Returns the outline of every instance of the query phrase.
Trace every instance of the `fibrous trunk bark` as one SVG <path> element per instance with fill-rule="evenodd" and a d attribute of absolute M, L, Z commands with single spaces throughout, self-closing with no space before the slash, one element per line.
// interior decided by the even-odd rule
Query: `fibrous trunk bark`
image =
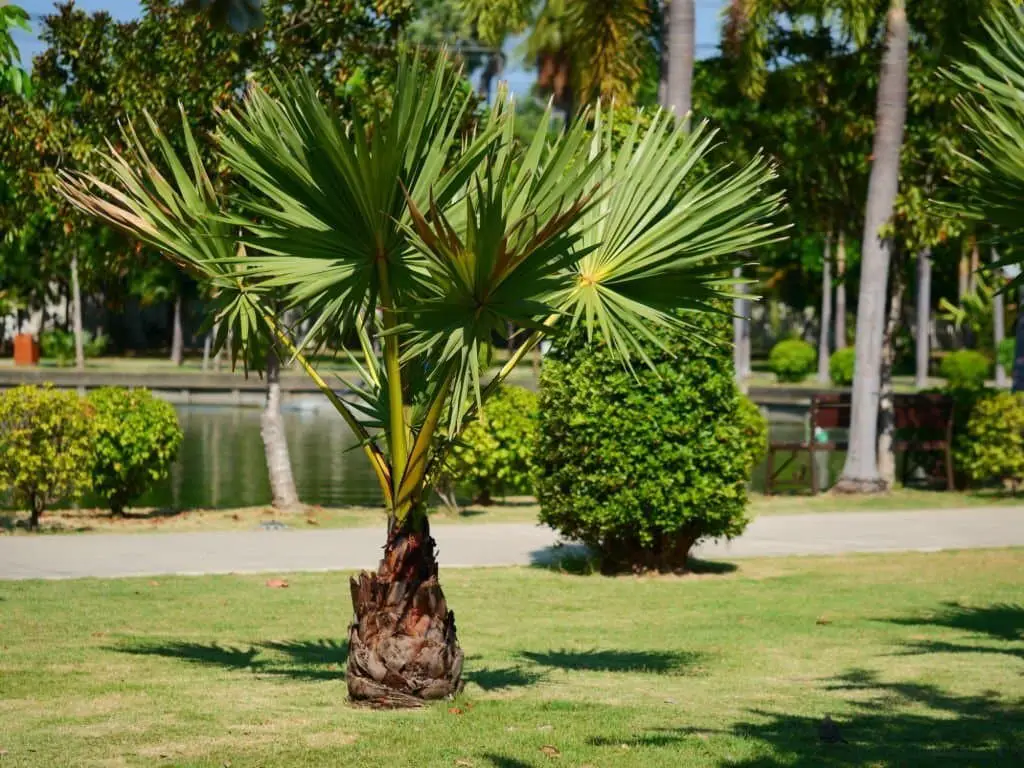
<path fill-rule="evenodd" d="M 674 0 L 669 4 L 667 92 L 666 96 L 667 106 L 673 110 L 678 117 L 686 117 L 692 108 L 692 86 L 695 52 L 695 0 Z"/>
<path fill-rule="evenodd" d="M 895 359 L 895 340 L 901 316 L 904 287 L 898 267 L 894 270 L 884 333 L 880 379 L 880 386 L 878 460 L 879 473 L 887 488 L 891 488 L 895 484 L 896 468 L 896 459 L 893 447 L 895 436 L 895 412 L 892 376 Z"/>
<path fill-rule="evenodd" d="M 837 283 L 835 291 L 835 321 L 834 344 L 836 350 L 847 348 L 846 316 L 847 310 L 845 272 L 845 258 L 846 252 L 844 231 L 840 229 L 837 240 L 836 255 L 836 275 Z"/>
<path fill-rule="evenodd" d="M 915 339 L 915 386 L 919 389 L 927 388 L 930 356 L 931 296 L 932 261 L 930 248 L 925 248 L 917 256 L 917 281 Z"/>
<path fill-rule="evenodd" d="M 832 260 L 832 235 L 830 231 L 825 238 L 823 258 L 822 289 L 822 299 L 819 328 L 818 351 L 818 379 L 820 383 L 825 384 L 830 382 L 829 369 L 829 358 L 830 354 L 829 335 L 831 329 L 832 297 L 832 276 L 831 272 Z"/>
<path fill-rule="evenodd" d="M 173 364 L 180 366 L 183 362 L 183 349 L 184 343 L 182 311 L 183 313 L 183 302 L 180 290 L 175 297 L 173 308 L 172 333 L 170 359 Z"/>
<path fill-rule="evenodd" d="M 999 290 L 993 297 L 993 339 L 998 359 L 998 350 L 1005 337 L 1005 313 L 1004 294 Z M 1005 388 L 1008 383 L 1007 373 L 997 358 L 995 377 L 995 382 L 998 387 Z M 991 252 L 991 262 L 998 262 L 998 254 L 994 247 Z M 998 289 L 999 285 L 997 280 L 994 286 Z M 994 273 L 998 279 L 998 272 Z"/>
<path fill-rule="evenodd" d="M 881 236 L 882 229 L 891 219 L 898 187 L 900 159 L 906 113 L 907 87 L 908 28 L 903 0 L 892 0 L 887 19 L 887 42 L 881 66 L 872 166 L 869 182 L 863 239 L 860 290 L 857 309 L 856 350 L 848 453 L 842 474 L 834 489 L 839 492 L 875 492 L 884 490 L 885 484 L 878 471 L 877 454 L 878 417 L 882 345 L 886 313 L 886 290 L 890 258 L 891 242 Z"/>
<path fill-rule="evenodd" d="M 392 523 L 383 558 L 376 573 L 363 572 L 350 581 L 354 618 L 350 627 L 347 680 L 350 699 L 383 707 L 419 706 L 423 701 L 441 699 L 458 693 L 462 686 L 463 653 L 457 642 L 454 613 L 449 610 L 438 579 L 435 544 L 430 534 L 426 514 L 408 515 L 404 523 Z"/>
<path fill-rule="evenodd" d="M 71 286 L 72 290 L 71 305 L 72 322 L 75 350 L 75 361 L 76 369 L 85 370 L 84 337 L 82 314 L 82 303 L 77 254 L 73 254 L 71 260 Z"/>
<path fill-rule="evenodd" d="M 261 435 L 263 440 L 274 508 L 287 509 L 296 507 L 299 501 L 295 486 L 281 410 L 280 366 L 277 352 L 271 347 L 267 354 L 266 377 L 267 386 L 265 406 L 261 418 Z"/>

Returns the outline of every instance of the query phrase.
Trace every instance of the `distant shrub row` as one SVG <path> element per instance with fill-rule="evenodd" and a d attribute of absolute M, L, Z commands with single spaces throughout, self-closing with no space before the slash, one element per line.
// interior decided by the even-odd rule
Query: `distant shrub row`
<path fill-rule="evenodd" d="M 48 386 L 21 386 L 0 393 L 0 493 L 9 493 L 16 505 L 30 510 L 29 526 L 35 530 L 46 507 L 62 500 L 71 500 L 92 489 L 116 516 L 122 514 L 127 505 L 167 475 L 183 437 L 173 407 L 144 389 L 103 388 L 91 392 L 86 398 Z"/>

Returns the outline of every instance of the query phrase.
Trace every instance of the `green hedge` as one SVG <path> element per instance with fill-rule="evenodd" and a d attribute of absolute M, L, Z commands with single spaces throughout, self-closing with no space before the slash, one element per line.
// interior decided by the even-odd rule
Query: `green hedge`
<path fill-rule="evenodd" d="M 855 360 L 855 349 L 852 347 L 848 347 L 835 351 L 831 356 L 829 362 L 829 371 L 830 379 L 833 385 L 847 387 L 852 385 L 854 376 Z"/>
<path fill-rule="evenodd" d="M 737 536 L 746 527 L 747 486 L 753 467 L 765 450 L 767 427 L 759 409 L 740 395 L 735 383 L 731 357 L 727 349 L 728 323 L 721 317 L 688 318 L 706 335 L 723 341 L 718 348 L 688 336 L 672 338 L 669 352 L 652 346 L 647 351 L 654 365 L 654 371 L 637 361 L 633 372 L 628 371 L 599 344 L 589 346 L 578 336 L 566 340 L 549 354 L 542 369 L 536 491 L 541 505 L 540 520 L 567 536 L 584 542 L 600 557 L 604 570 L 656 568 L 666 570 L 685 569 L 689 551 L 699 539 Z"/>
<path fill-rule="evenodd" d="M 989 392 L 975 401 L 966 425 L 965 434 L 958 449 L 958 465 L 976 485 L 996 481 L 1016 489 L 1024 479 L 1024 393 Z"/>
<path fill-rule="evenodd" d="M 943 358 L 940 367 L 940 375 L 947 380 L 947 387 L 954 389 L 978 389 L 984 387 L 992 367 L 991 361 L 981 351 L 962 349 L 950 353 Z"/>
<path fill-rule="evenodd" d="M 769 367 L 780 382 L 798 383 L 804 380 L 814 371 L 816 363 L 816 353 L 814 349 L 808 342 L 797 339 L 789 339 L 777 343 L 772 349 L 769 356 Z"/>

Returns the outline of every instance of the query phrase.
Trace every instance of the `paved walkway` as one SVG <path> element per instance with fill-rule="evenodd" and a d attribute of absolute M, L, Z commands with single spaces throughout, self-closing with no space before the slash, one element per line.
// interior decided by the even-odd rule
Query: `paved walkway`
<path fill-rule="evenodd" d="M 381 528 L 310 531 L 259 531 L 165 534 L 14 536 L 0 537 L 0 579 L 110 577 L 145 575 L 339 570 L 376 567 L 384 536 Z M 861 552 L 928 551 L 944 549 L 1024 546 L 1024 506 L 933 511 L 846 513 L 761 517 L 754 521 L 743 536 L 731 542 L 709 543 L 699 548 L 697 555 L 707 560 L 765 556 L 816 555 Z M 434 530 L 442 567 L 521 565 L 550 561 L 566 550 L 557 548 L 557 535 L 549 529 L 527 524 L 437 525 Z"/>

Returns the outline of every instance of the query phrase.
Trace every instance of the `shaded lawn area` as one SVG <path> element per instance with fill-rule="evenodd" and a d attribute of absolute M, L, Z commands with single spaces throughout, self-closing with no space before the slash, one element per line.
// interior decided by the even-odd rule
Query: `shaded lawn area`
<path fill-rule="evenodd" d="M 369 527 L 384 526 L 386 517 L 383 507 L 330 507 L 308 506 L 296 512 L 283 513 L 270 507 L 180 510 L 168 509 L 133 509 L 123 518 L 112 518 L 105 509 L 59 510 L 45 513 L 42 519 L 43 533 L 137 533 L 230 530 L 250 530 L 278 523 L 297 529 Z M 750 516 L 844 512 L 878 512 L 966 508 L 986 506 L 1024 507 L 1024 495 L 1014 496 L 990 491 L 976 492 L 945 492 L 899 488 L 882 496 L 776 495 L 751 494 L 749 512 Z M 532 496 L 513 496 L 487 506 L 468 504 L 456 512 L 439 505 L 432 512 L 432 524 L 537 523 L 539 507 Z M 0 512 L 0 533 L 23 533 L 17 522 L 27 519 L 27 512 Z"/>
<path fill-rule="evenodd" d="M 885 556 L 751 560 L 716 575 L 679 578 L 581 577 L 539 569 L 449 570 L 442 574 L 466 650 L 466 690 L 459 699 L 412 712 L 378 712 L 348 707 L 343 676 L 349 600 L 345 574 L 288 574 L 288 589 L 268 588 L 266 575 L 0 583 L 0 749 L 8 766 L 185 766 L 211 768 L 319 766 L 577 766 L 611 767 L 746 766 L 1007 766 L 1024 764 L 1024 549 Z M 820 744 L 817 724 L 825 713 L 837 720 L 848 743 Z"/>

